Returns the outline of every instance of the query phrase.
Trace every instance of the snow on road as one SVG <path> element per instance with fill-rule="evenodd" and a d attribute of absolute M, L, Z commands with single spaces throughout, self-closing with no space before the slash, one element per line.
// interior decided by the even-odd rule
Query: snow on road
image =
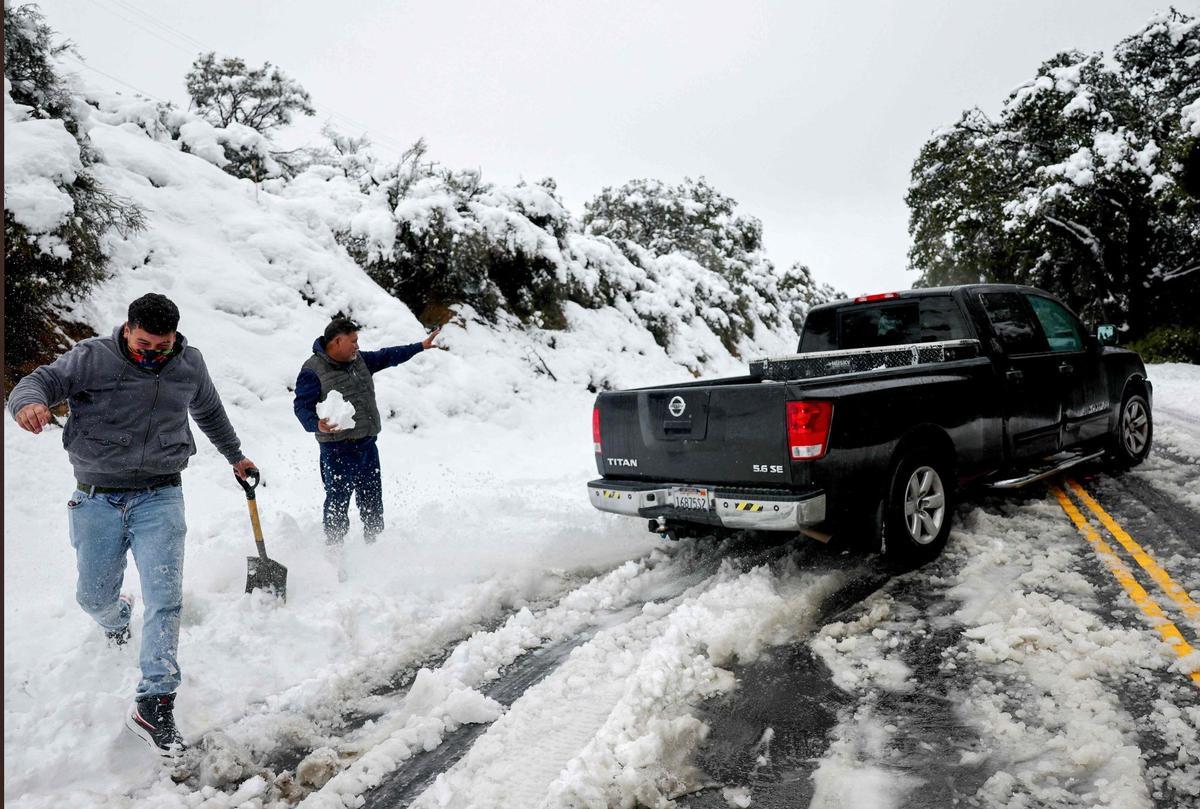
<path fill-rule="evenodd" d="M 854 610 L 853 619 L 824 626 L 812 643 L 838 683 L 858 696 L 855 706 L 844 710 L 827 758 L 816 768 L 814 806 L 850 806 L 849 795 L 876 794 L 855 806 L 940 805 L 938 797 L 919 797 L 940 782 L 950 782 L 940 797 L 982 806 L 1170 807 L 1200 804 L 1200 692 L 1188 678 L 1200 659 L 1179 659 L 1155 632 L 1156 621 L 1147 621 L 1048 494 L 1022 496 L 964 507 L 946 553 L 933 565 L 894 580 Z M 874 710 L 882 695 L 903 705 L 914 691 L 939 694 L 953 706 L 953 719 L 972 733 L 919 742 L 928 749 L 914 761 L 909 740 L 920 735 L 921 715 Z M 1144 541 L 1193 595 L 1200 590 L 1194 535 L 1176 536 L 1166 523 L 1143 523 Z M 1195 492 L 1200 477 L 1195 466 L 1153 456 L 1143 468 L 1130 473 L 1170 492 L 1181 479 Z M 1172 367 L 1176 380 L 1191 379 L 1191 385 L 1164 385 L 1155 398 L 1183 411 L 1200 375 Z M 1151 594 L 1192 644 L 1200 639 L 1200 627 L 1161 590 Z M 1177 446 L 1200 438 L 1200 432 L 1181 419 L 1167 428 Z M 950 634 L 936 659 L 920 641 L 937 631 Z M 931 667 L 921 679 L 910 675 L 919 662 Z M 1192 504 L 1176 500 L 1169 508 L 1187 511 Z M 1138 566 L 1126 556 L 1124 566 L 1136 572 Z M 1155 589 L 1143 572 L 1146 589 Z"/>
<path fill-rule="evenodd" d="M 442 333 L 446 352 L 430 352 L 378 376 L 387 531 L 369 548 L 353 530 L 343 560 L 330 559 L 323 546 L 316 444 L 292 417 L 289 386 L 330 315 L 345 308 L 361 321 L 363 348 L 413 342 L 425 333 L 411 312 L 376 286 L 344 253 L 321 215 L 321 199 L 263 194 L 196 157 L 151 141 L 137 125 L 101 117 L 87 123 L 106 187 L 143 205 L 151 227 L 114 247 L 117 275 L 74 313 L 102 334 L 121 322 L 127 301 L 150 290 L 168 293 L 182 309 L 181 331 L 204 353 L 247 453 L 264 471 L 258 498 L 270 555 L 290 568 L 287 603 L 243 591 L 251 542 L 245 502 L 225 463 L 204 439 L 184 479 L 189 527 L 180 650 L 179 722 L 194 751 L 178 784 L 120 727 L 136 683 L 140 610 L 135 610 L 132 647 L 114 650 L 74 603 L 74 555 L 67 540 L 65 503 L 74 486 L 56 426 L 39 436 L 5 429 L 5 804 L 22 809 L 65 806 L 113 809 L 340 807 L 366 804 L 438 751 L 447 756 L 417 806 L 667 806 L 701 787 L 725 805 L 758 805 L 779 772 L 802 773 L 813 805 L 885 807 L 962 798 L 977 806 L 1179 806 L 1200 801 L 1200 692 L 1045 490 L 964 505 L 947 553 L 826 623 L 825 602 L 867 573 L 828 554 L 819 565 L 790 545 L 766 550 L 705 540 L 663 545 L 638 522 L 594 511 L 583 486 L 595 473 L 589 428 L 594 389 L 692 378 L 628 313 L 566 306 L 567 328 L 553 333 L 512 323 L 486 324 L 468 310 Z M 714 728 L 698 716 L 704 702 L 745 697 L 735 674 L 793 645 L 811 646 L 846 701 L 817 761 L 773 760 L 742 780 L 720 781 L 695 764 Z M 1199 513 L 1200 368 L 1165 364 L 1154 368 L 1157 453 L 1126 478 L 1154 490 L 1168 512 Z M 1200 599 L 1195 535 L 1144 514 L 1139 539 Z M 745 361 L 714 351 L 704 374 L 741 373 Z M 753 733 L 755 750 L 783 747 L 772 723 Z M 1194 642 L 1199 628 L 1173 616 Z M 125 589 L 139 591 L 132 566 Z"/>

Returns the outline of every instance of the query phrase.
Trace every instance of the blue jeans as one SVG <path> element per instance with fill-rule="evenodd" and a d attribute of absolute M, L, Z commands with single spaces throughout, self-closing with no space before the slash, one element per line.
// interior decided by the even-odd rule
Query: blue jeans
<path fill-rule="evenodd" d="M 368 541 L 372 541 L 384 528 L 380 463 L 377 442 L 373 435 L 356 441 L 320 442 L 320 468 L 326 494 L 323 515 L 327 544 L 342 543 L 349 527 L 348 511 L 351 495 L 354 494 Z"/>
<path fill-rule="evenodd" d="M 68 504 L 71 542 L 77 553 L 78 582 L 76 598 L 81 607 L 107 631 L 118 630 L 129 624 L 129 607 L 118 599 L 125 569 L 127 552 L 131 550 L 141 579 L 144 623 L 140 656 L 142 679 L 137 688 L 137 698 L 174 693 L 182 680 L 176 657 L 182 598 L 182 577 L 186 528 L 182 486 L 167 486 L 156 489 L 91 494 L 77 489 Z"/>

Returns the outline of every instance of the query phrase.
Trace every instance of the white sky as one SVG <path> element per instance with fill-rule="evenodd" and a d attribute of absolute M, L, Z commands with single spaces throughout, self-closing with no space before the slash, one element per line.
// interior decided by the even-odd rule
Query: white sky
<path fill-rule="evenodd" d="M 330 116 L 347 133 L 366 131 L 390 154 L 424 135 L 432 158 L 453 167 L 480 167 L 485 178 L 503 182 L 552 176 L 574 214 L 600 189 L 645 176 L 674 182 L 701 175 L 763 222 L 767 252 L 779 267 L 802 260 L 822 279 L 851 294 L 909 287 L 906 191 L 911 164 L 931 131 L 975 104 L 994 114 L 1009 91 L 1033 76 L 1038 65 L 1062 49 L 1109 50 L 1169 0 L 1013 0 L 967 3 L 950 0 L 829 2 L 471 2 L 410 3 L 381 0 L 188 0 L 40 0 L 50 25 L 74 41 L 89 66 L 161 99 L 187 104 L 184 76 L 200 48 L 280 66 L 309 91 L 320 113 L 301 130 L 315 143 L 321 121 Z M 1196 0 L 1174 0 L 1177 9 L 1200 14 Z"/>

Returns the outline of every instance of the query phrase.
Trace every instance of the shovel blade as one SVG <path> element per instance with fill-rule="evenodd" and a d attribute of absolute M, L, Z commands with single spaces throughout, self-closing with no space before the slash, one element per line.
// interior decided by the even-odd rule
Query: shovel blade
<path fill-rule="evenodd" d="M 270 559 L 253 556 L 247 557 L 248 569 L 246 588 L 247 593 L 257 589 L 267 590 L 286 601 L 286 590 L 287 568 L 283 565 Z"/>

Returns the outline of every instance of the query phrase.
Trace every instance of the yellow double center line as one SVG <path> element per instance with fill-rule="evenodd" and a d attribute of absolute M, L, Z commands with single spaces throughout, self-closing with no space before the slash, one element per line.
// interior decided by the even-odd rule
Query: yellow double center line
<path fill-rule="evenodd" d="M 1052 485 L 1051 490 L 1062 508 L 1086 539 L 1161 637 L 1181 659 L 1197 651 L 1188 642 L 1159 605 L 1139 583 L 1111 545 L 1104 540 L 1060 486 Z M 1155 560 L 1075 481 L 1069 479 L 1067 483 L 1069 487 L 1155 582 L 1181 609 L 1188 618 L 1200 621 L 1200 608 Z M 1189 676 L 1195 685 L 1200 686 L 1200 671 L 1192 671 Z"/>

